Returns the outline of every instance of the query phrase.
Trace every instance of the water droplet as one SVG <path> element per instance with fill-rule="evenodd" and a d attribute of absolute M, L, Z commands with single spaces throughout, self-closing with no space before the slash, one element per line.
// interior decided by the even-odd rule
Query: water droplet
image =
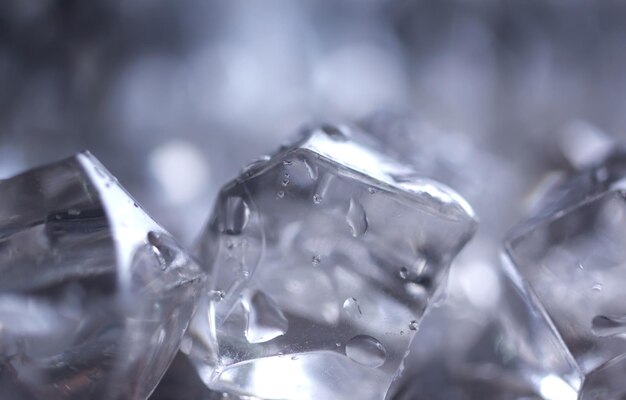
<path fill-rule="evenodd" d="M 329 124 L 323 124 L 321 127 L 322 132 L 323 132 L 328 136 L 334 140 L 341 141 L 345 141 L 349 140 L 349 132 L 347 127 Z"/>
<path fill-rule="evenodd" d="M 226 294 L 225 293 L 223 290 L 211 290 L 209 293 L 209 297 L 212 301 L 217 302 L 218 302 L 224 299 Z"/>
<path fill-rule="evenodd" d="M 68 215 L 73 216 L 79 216 L 81 213 L 81 211 L 76 209 L 70 209 L 67 211 Z"/>
<path fill-rule="evenodd" d="M 601 292 L 603 288 L 603 285 L 601 283 L 597 283 L 592 286 L 592 291 L 599 292 Z"/>
<path fill-rule="evenodd" d="M 346 218 L 348 224 L 354 237 L 358 237 L 364 234 L 367 230 L 368 226 L 368 222 L 366 214 L 364 209 L 362 205 L 356 199 L 352 198 L 350 201 L 349 209 Z"/>
<path fill-rule="evenodd" d="M 294 356 L 291 357 L 291 360 L 298 360 L 299 358 L 299 357 L 294 355 Z"/>
<path fill-rule="evenodd" d="M 231 235 L 240 235 L 247 225 L 249 220 L 250 210 L 246 202 L 240 196 L 232 196 L 227 198 L 225 205 L 225 213 L 224 232 Z"/>
<path fill-rule="evenodd" d="M 281 183 L 283 187 L 289 186 L 288 185 L 290 181 L 288 180 L 290 179 L 285 178 L 286 179 L 283 179 Z"/>
<path fill-rule="evenodd" d="M 346 345 L 345 350 L 346 355 L 353 361 L 360 364 L 371 367 L 378 367 L 384 364 L 386 360 L 387 354 L 385 349 L 381 343 L 376 339 L 367 335 L 357 335 L 351 339 Z"/>
<path fill-rule="evenodd" d="M 285 194 L 283 190 L 281 190 L 277 192 L 277 197 L 279 198 L 283 198 Z"/>
<path fill-rule="evenodd" d="M 322 202 L 323 198 L 321 195 L 316 193 L 313 197 L 313 202 L 316 204 L 320 204 Z"/>
<path fill-rule="evenodd" d="M 252 295 L 244 296 L 242 304 L 247 314 L 247 324 L 245 332 L 246 339 L 251 343 L 263 343 L 271 340 L 286 333 L 288 328 L 288 321 L 280 309 L 277 303 L 269 296 L 261 291 L 255 291 Z"/>
<path fill-rule="evenodd" d="M 362 316 L 362 311 L 358 302 L 356 298 L 352 297 L 351 297 L 347 299 L 346 299 L 343 304 L 343 309 L 346 313 L 349 316 L 353 318 L 360 319 Z"/>
<path fill-rule="evenodd" d="M 405 280 L 408 279 L 409 275 L 409 271 L 407 267 L 404 266 L 400 268 L 399 273 L 400 277 Z"/>
<path fill-rule="evenodd" d="M 342 343 L 340 342 L 336 342 L 335 345 L 337 347 L 341 347 Z"/>
<path fill-rule="evenodd" d="M 370 194 L 374 194 L 377 193 L 377 189 L 373 187 L 369 187 L 368 190 L 368 191 Z"/>
<path fill-rule="evenodd" d="M 320 264 L 321 263 L 321 259 L 320 255 L 316 255 L 318 254 L 312 256 L 312 264 L 316 266 Z"/>
<path fill-rule="evenodd" d="M 309 176 L 312 180 L 317 180 L 318 178 L 318 171 L 317 166 L 312 166 L 308 160 L 304 159 L 303 162 Z"/>
<path fill-rule="evenodd" d="M 139 205 L 135 202 L 133 202 L 134 207 L 139 208 Z"/>
<path fill-rule="evenodd" d="M 601 337 L 606 337 L 620 335 L 626 333 L 626 316 L 607 316 L 602 315 L 592 318 L 592 331 L 594 335 Z"/>
<path fill-rule="evenodd" d="M 283 160 L 282 163 L 283 166 L 288 166 L 292 165 L 292 161 L 290 160 Z"/>
<path fill-rule="evenodd" d="M 176 259 L 182 255 L 173 239 L 167 235 L 163 235 L 152 231 L 148 233 L 147 238 L 149 244 L 163 271 L 176 261 Z"/>
<path fill-rule="evenodd" d="M 412 320 L 409 324 L 409 329 L 413 331 L 417 331 L 419 326 L 418 322 L 416 320 Z"/>

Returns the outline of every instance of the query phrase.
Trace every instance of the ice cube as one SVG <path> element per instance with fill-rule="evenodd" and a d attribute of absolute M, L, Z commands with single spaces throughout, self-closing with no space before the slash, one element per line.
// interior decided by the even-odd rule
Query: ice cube
<path fill-rule="evenodd" d="M 602 164 L 567 180 L 548 193 L 542 209 L 512 233 L 506 244 L 506 252 L 511 262 L 508 272 L 517 285 L 528 292 L 528 298 L 549 321 L 567 348 L 569 356 L 575 361 L 579 372 L 577 389 L 582 399 L 619 398 L 626 387 L 619 379 L 614 379 L 615 370 L 623 369 L 622 361 L 626 353 L 626 305 L 622 291 L 626 282 L 626 204 L 623 180 L 624 154 L 614 153 Z M 605 393 L 597 398 L 597 393 Z"/>
<path fill-rule="evenodd" d="M 402 369 L 402 363 L 418 325 L 431 299 L 444 284 L 450 262 L 472 235 L 476 225 L 472 210 L 455 192 L 436 182 L 416 176 L 413 171 L 378 152 L 375 145 L 353 128 L 340 125 L 323 125 L 311 129 L 295 144 L 284 147 L 275 155 L 255 163 L 222 189 L 210 221 L 198 242 L 198 256 L 212 276 L 209 292 L 194 319 L 188 335 L 193 340 L 189 353 L 203 380 L 211 389 L 269 399 L 383 399 L 392 381 Z"/>
<path fill-rule="evenodd" d="M 518 214 L 525 198 L 532 173 L 481 143 L 464 134 L 438 128 L 423 118 L 405 117 L 382 111 L 373 114 L 360 123 L 368 131 L 385 143 L 385 148 L 410 164 L 421 174 L 449 185 L 468 199 L 481 218 L 480 229 L 452 264 L 444 301 L 428 313 L 416 334 L 402 375 L 392 386 L 390 393 L 393 400 L 498 400 L 526 398 L 544 399 L 540 384 L 543 378 L 558 371 L 563 375 L 571 374 L 576 366 L 568 360 L 566 352 L 547 322 L 525 303 L 525 298 L 502 272 L 500 255 L 503 236 L 519 218 Z"/>
<path fill-rule="evenodd" d="M 197 298 L 205 276 L 202 271 L 168 234 L 144 212 L 95 158 L 88 153 L 82 153 L 66 160 L 33 170 L 0 182 L 0 389 L 3 399 L 68 399 L 144 399 L 151 393 L 174 356 L 197 302 Z"/>

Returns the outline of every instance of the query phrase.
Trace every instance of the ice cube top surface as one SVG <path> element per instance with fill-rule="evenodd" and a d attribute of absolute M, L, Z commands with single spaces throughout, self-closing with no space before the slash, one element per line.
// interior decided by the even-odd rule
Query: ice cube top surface
<path fill-rule="evenodd" d="M 613 171 L 607 171 L 605 165 L 572 178 L 549 195 L 547 206 L 513 233 L 506 243 L 506 252 L 511 262 L 508 271 L 519 286 L 527 289 L 529 298 L 548 319 L 561 338 L 567 350 L 578 366 L 584 399 L 593 398 L 589 393 L 597 393 L 594 382 L 615 379 L 602 376 L 622 367 L 620 360 L 626 355 L 626 304 L 624 294 L 626 279 L 626 200 L 622 184 Z M 597 398 L 619 398 L 608 385 L 608 397 Z M 621 389 L 626 393 L 626 385 Z"/>
<path fill-rule="evenodd" d="M 470 207 L 451 190 L 435 182 L 418 178 L 406 167 L 397 164 L 361 141 L 357 133 L 347 131 L 345 127 L 325 126 L 312 130 L 293 146 L 285 147 L 275 155 L 255 163 L 222 189 L 210 221 L 198 242 L 199 257 L 212 275 L 210 295 L 192 323 L 190 333 L 193 343 L 188 350 L 204 381 L 214 389 L 269 399 L 382 399 L 401 366 L 413 335 L 432 295 L 442 286 L 451 260 L 474 232 L 476 224 Z"/>
<path fill-rule="evenodd" d="M 96 159 L 88 153 L 80 153 L 74 157 L 0 181 L 0 394 L 8 399 L 145 399 L 155 387 L 175 353 L 195 306 L 196 297 L 203 282 L 203 273 L 166 232 L 145 213 Z"/>

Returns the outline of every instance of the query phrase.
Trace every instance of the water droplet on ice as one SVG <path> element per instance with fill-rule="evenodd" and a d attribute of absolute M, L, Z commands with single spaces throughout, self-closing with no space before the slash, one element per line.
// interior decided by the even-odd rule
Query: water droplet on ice
<path fill-rule="evenodd" d="M 247 324 L 245 332 L 246 339 L 251 343 L 263 343 L 271 340 L 286 333 L 288 328 L 288 321 L 280 309 L 277 303 L 269 296 L 261 291 L 255 291 L 252 295 L 244 296 L 242 304 L 247 314 Z"/>
<path fill-rule="evenodd" d="M 282 180 L 281 185 L 284 187 L 288 186 L 289 182 L 290 182 L 289 179 L 286 178 Z"/>
<path fill-rule="evenodd" d="M 597 336 L 602 337 L 614 336 L 626 333 L 626 316 L 607 316 L 602 315 L 592 318 L 592 330 L 593 334 Z"/>
<path fill-rule="evenodd" d="M 321 263 L 321 258 L 320 256 L 316 254 L 317 255 L 313 255 L 312 260 L 312 264 L 317 266 L 318 265 Z"/>
<path fill-rule="evenodd" d="M 250 212 L 249 206 L 247 204 L 240 196 L 231 196 L 226 200 L 225 209 L 226 216 L 225 214 L 224 230 L 227 234 L 238 235 L 244 230 L 248 223 Z"/>
<path fill-rule="evenodd" d="M 593 285 L 592 290 L 596 292 L 598 292 L 602 291 L 603 287 L 604 286 L 600 283 L 597 283 Z"/>
<path fill-rule="evenodd" d="M 285 194 L 283 190 L 281 190 L 277 192 L 277 197 L 279 198 L 283 198 Z"/>
<path fill-rule="evenodd" d="M 313 202 L 316 204 L 320 204 L 322 202 L 323 198 L 320 194 L 315 194 L 313 197 Z"/>
<path fill-rule="evenodd" d="M 400 268 L 399 273 L 399 274 L 402 279 L 407 279 L 409 275 L 409 272 L 407 267 L 404 266 Z"/>
<path fill-rule="evenodd" d="M 409 329 L 413 331 L 417 331 L 417 330 L 419 326 L 416 320 L 412 320 L 409 324 Z"/>
<path fill-rule="evenodd" d="M 353 361 L 362 365 L 373 367 L 378 367 L 384 364 L 386 360 L 387 354 L 385 349 L 381 343 L 376 339 L 367 335 L 357 335 L 350 340 L 346 345 L 345 350 L 346 355 Z"/>
<path fill-rule="evenodd" d="M 368 223 L 366 214 L 364 209 L 357 199 L 351 198 L 349 208 L 346 218 L 348 224 L 354 237 L 358 237 L 364 234 L 368 227 Z"/>
<path fill-rule="evenodd" d="M 343 304 L 343 309 L 346 313 L 349 316 L 353 318 L 360 319 L 362 316 L 362 311 L 358 302 L 356 298 L 352 297 L 351 297 L 347 299 L 346 299 Z"/>

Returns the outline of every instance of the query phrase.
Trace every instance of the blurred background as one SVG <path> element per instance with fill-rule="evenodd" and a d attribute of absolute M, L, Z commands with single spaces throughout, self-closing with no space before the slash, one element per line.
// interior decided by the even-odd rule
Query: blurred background
<path fill-rule="evenodd" d="M 209 215 L 217 190 L 249 161 L 276 148 L 305 123 L 322 120 L 347 121 L 361 125 L 380 138 L 388 150 L 413 163 L 421 171 L 454 187 L 474 205 L 482 223 L 477 239 L 461 258 L 471 275 L 453 274 L 450 291 L 464 293 L 459 301 L 475 307 L 460 317 L 453 312 L 434 312 L 430 319 L 470 319 L 473 327 L 461 343 L 447 342 L 454 350 L 478 342 L 496 313 L 494 303 L 503 291 L 498 283 L 497 248 L 506 231 L 521 218 L 532 199 L 532 190 L 550 170 L 575 170 L 591 163 L 626 133 L 626 4 L 617 1 L 591 2 L 434 0 L 430 1 L 344 0 L 266 1 L 262 2 L 185 0 L 174 2 L 103 0 L 6 0 L 0 3 L 0 179 L 27 168 L 60 159 L 84 149 L 90 149 L 157 220 L 188 245 Z M 447 340 L 435 334 L 420 331 L 419 340 Z M 430 382 L 452 379 L 442 372 Z M 471 291 L 478 278 L 484 290 Z M 416 352 L 426 361 L 435 356 Z"/>
<path fill-rule="evenodd" d="M 0 3 L 0 176 L 7 177 L 22 169 L 68 156 L 81 149 L 91 149 L 155 217 L 186 242 L 198 232 L 219 186 L 235 174 L 246 162 L 276 147 L 303 123 L 323 119 L 358 120 L 375 111 L 384 110 L 410 116 L 439 137 L 453 136 L 496 155 L 513 167 L 520 166 L 529 177 L 562 160 L 558 149 L 561 133 L 574 123 L 618 138 L 625 130 L 626 72 L 626 5 L 617 1 L 597 2 L 435 0 L 419 2 L 387 0 L 226 2 L 191 0 L 172 2 L 137 1 L 9 0 Z"/>

